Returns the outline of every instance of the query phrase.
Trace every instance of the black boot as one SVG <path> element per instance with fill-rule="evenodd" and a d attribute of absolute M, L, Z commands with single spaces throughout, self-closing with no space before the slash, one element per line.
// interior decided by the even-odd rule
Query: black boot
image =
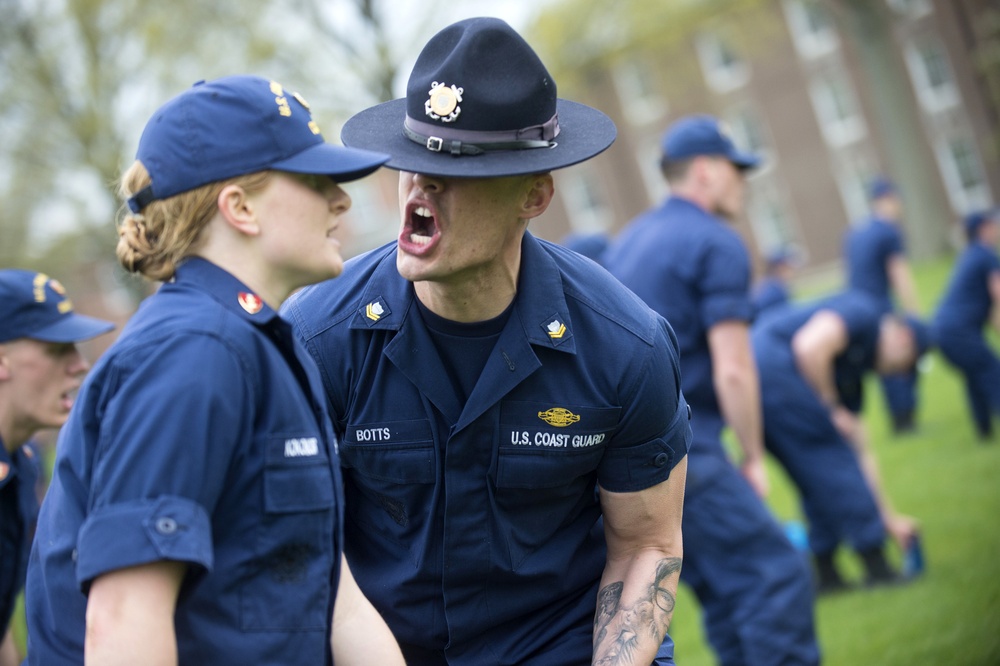
<path fill-rule="evenodd" d="M 850 587 L 840 574 L 834 562 L 834 554 L 832 553 L 818 554 L 814 555 L 815 573 L 815 589 L 817 596 L 835 593 L 848 590 Z"/>
<path fill-rule="evenodd" d="M 886 559 L 882 546 L 878 546 L 859 553 L 866 571 L 865 586 L 870 587 L 897 584 L 904 581 L 903 576 L 891 566 Z"/>

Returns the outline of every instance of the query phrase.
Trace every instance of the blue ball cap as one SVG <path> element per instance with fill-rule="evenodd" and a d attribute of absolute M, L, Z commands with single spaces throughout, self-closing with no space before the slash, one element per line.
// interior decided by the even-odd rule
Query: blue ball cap
<path fill-rule="evenodd" d="M 298 93 L 287 90 L 279 83 L 255 76 L 239 75 L 198 83 L 162 106 L 147 123 L 140 140 L 136 157 L 150 173 L 151 184 L 133 196 L 127 204 L 134 213 L 152 201 L 167 198 L 210 183 L 265 170 L 276 170 L 329 176 L 338 182 L 347 182 L 368 175 L 389 159 L 388 155 L 327 144 L 312 117 L 308 104 Z"/>
<path fill-rule="evenodd" d="M 994 209 L 990 210 L 981 210 L 972 212 L 966 215 L 963 222 L 967 238 L 974 239 L 978 233 L 980 227 L 988 221 L 1000 221 L 1000 209 Z"/>
<path fill-rule="evenodd" d="M 756 168 L 762 162 L 759 156 L 738 150 L 727 128 L 714 117 L 706 115 L 696 115 L 682 118 L 671 125 L 664 134 L 661 144 L 664 158 L 668 161 L 676 161 L 704 155 L 725 157 L 741 170 Z"/>
<path fill-rule="evenodd" d="M 869 182 L 868 189 L 868 198 L 871 201 L 887 196 L 898 194 L 898 188 L 894 182 L 888 178 L 883 176 L 876 176 Z"/>
<path fill-rule="evenodd" d="M 77 314 L 62 285 L 56 280 L 42 273 L 13 269 L 0 270 L 0 343 L 24 337 L 47 342 L 68 343 L 86 340 L 111 331 L 116 326 L 111 322 Z"/>

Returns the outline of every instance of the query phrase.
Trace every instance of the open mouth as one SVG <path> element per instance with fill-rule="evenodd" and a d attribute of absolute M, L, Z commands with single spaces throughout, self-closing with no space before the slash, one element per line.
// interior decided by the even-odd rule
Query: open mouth
<path fill-rule="evenodd" d="M 407 221 L 400 235 L 399 242 L 401 247 L 408 252 L 418 254 L 428 251 L 440 236 L 440 232 L 433 212 L 428 206 L 414 204 L 408 207 Z"/>
<path fill-rule="evenodd" d="M 60 406 L 66 411 L 70 411 L 75 401 L 75 400 L 80 387 L 75 387 L 60 394 Z"/>

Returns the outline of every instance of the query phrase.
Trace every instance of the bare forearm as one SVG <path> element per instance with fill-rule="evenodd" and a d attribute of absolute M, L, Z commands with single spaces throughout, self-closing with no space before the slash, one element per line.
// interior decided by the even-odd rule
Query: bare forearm
<path fill-rule="evenodd" d="M 912 314 L 918 314 L 920 310 L 917 295 L 916 285 L 908 261 L 900 256 L 890 260 L 889 271 L 890 281 L 900 303 L 905 311 Z"/>
<path fill-rule="evenodd" d="M 344 559 L 342 563 L 342 571 L 332 620 L 331 645 L 334 662 L 346 666 L 360 666 L 368 664 L 377 664 L 389 666 L 405 666 L 402 654 L 394 637 L 382 617 L 361 591 Z"/>
<path fill-rule="evenodd" d="M 762 459 L 764 454 L 760 399 L 760 388 L 755 364 L 749 363 L 741 371 L 719 371 L 714 378 L 715 387 L 721 413 L 728 426 L 733 430 L 746 460 L 755 461 Z"/>
<path fill-rule="evenodd" d="M 601 582 L 594 622 L 594 652 L 592 664 L 596 666 L 646 666 L 652 662 L 667 633 L 675 605 L 677 587 L 682 560 L 680 552 L 673 553 L 662 550 L 645 550 L 625 562 L 609 562 Z"/>
<path fill-rule="evenodd" d="M 17 666 L 21 661 L 14 639 L 12 631 L 8 630 L 7 634 L 0 641 L 0 666 Z"/>

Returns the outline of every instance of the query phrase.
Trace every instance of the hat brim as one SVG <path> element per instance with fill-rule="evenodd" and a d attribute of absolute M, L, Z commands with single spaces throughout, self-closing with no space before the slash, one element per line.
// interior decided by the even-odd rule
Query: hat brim
<path fill-rule="evenodd" d="M 553 147 L 487 152 L 483 154 L 454 156 L 448 153 L 434 152 L 406 137 L 403 128 L 406 111 L 406 98 L 401 98 L 372 107 L 356 114 L 344 126 L 340 137 L 344 144 L 352 147 L 387 153 L 392 157 L 383 165 L 394 170 L 448 177 L 495 177 L 547 172 L 582 162 L 606 150 L 615 141 L 616 129 L 610 118 L 601 112 L 585 105 L 561 99 L 556 100 L 560 131 Z"/>
<path fill-rule="evenodd" d="M 26 335 L 25 337 L 45 342 L 66 343 L 78 342 L 90 339 L 111 331 L 115 328 L 115 323 L 74 313 L 69 316 L 62 318 L 56 323 Z"/>
<path fill-rule="evenodd" d="M 320 143 L 304 150 L 292 157 L 272 164 L 270 168 L 296 173 L 326 175 L 340 183 L 356 180 L 372 173 L 382 166 L 390 158 L 388 154 L 374 152 L 324 143 Z"/>
<path fill-rule="evenodd" d="M 758 168 L 762 161 L 760 157 L 753 154 L 740 151 L 734 151 L 729 155 L 727 156 L 731 163 L 741 170 L 750 170 Z"/>

